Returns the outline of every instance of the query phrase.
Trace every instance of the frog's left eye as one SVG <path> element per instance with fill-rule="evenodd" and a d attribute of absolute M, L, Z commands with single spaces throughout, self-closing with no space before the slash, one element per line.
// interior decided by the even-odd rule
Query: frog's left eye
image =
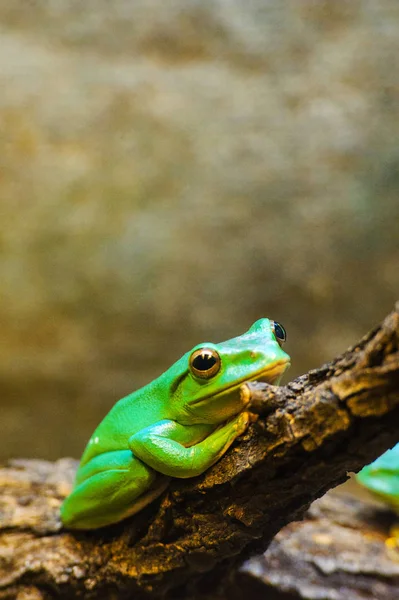
<path fill-rule="evenodd" d="M 272 321 L 272 324 L 273 332 L 280 346 L 282 346 L 286 340 L 287 337 L 285 328 L 279 323 L 275 321 Z"/>
<path fill-rule="evenodd" d="M 194 375 L 200 378 L 208 379 L 217 374 L 221 366 L 221 360 L 217 351 L 212 348 L 208 348 L 204 347 L 196 350 L 190 355 L 189 364 L 191 370 Z"/>

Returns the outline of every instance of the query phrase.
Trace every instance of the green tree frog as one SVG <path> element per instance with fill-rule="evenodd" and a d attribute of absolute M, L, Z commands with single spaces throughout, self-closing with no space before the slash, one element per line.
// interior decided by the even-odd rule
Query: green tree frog
<path fill-rule="evenodd" d="M 95 430 L 83 453 L 72 492 L 65 500 L 61 508 L 61 520 L 66 527 L 78 529 L 93 529 L 117 522 L 139 511 L 161 493 L 166 487 L 171 477 L 188 478 L 201 474 L 223 455 L 235 439 L 245 431 L 250 420 L 250 415 L 239 392 L 240 385 L 245 381 L 256 380 L 278 384 L 291 359 L 282 348 L 287 334 L 281 324 L 263 317 L 255 322 L 245 334 L 221 343 L 201 343 L 184 355 L 165 372 L 152 382 L 118 401 Z"/>
<path fill-rule="evenodd" d="M 391 507 L 399 515 L 399 443 L 383 454 L 372 463 L 364 467 L 357 475 L 357 479 L 361 484 L 372 492 Z M 391 536 L 386 541 L 387 548 L 394 551 L 395 555 L 391 554 L 397 560 L 399 560 L 399 528 L 396 524 L 391 530 Z"/>

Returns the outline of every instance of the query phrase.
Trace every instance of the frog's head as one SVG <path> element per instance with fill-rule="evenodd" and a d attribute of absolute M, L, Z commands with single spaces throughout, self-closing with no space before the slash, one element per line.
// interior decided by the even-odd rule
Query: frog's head
<path fill-rule="evenodd" d="M 290 358 L 282 348 L 286 336 L 284 328 L 277 322 L 264 318 L 255 322 L 245 334 L 222 343 L 204 343 L 195 347 L 181 358 L 171 369 L 176 369 L 176 378 L 171 378 L 173 382 L 169 397 L 171 411 L 176 419 L 183 424 L 205 423 L 216 424 L 221 423 L 242 411 L 245 407 L 245 402 L 240 395 L 239 388 L 243 382 L 254 380 L 266 382 L 272 384 L 278 384 L 283 374 L 289 365 Z"/>

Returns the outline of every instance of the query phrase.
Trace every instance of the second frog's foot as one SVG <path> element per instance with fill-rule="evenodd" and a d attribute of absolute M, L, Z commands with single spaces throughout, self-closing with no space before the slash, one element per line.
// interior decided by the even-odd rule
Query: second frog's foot
<path fill-rule="evenodd" d="M 390 533 L 390 537 L 387 538 L 385 543 L 388 556 L 394 561 L 399 563 L 399 525 L 397 524 L 392 527 Z"/>

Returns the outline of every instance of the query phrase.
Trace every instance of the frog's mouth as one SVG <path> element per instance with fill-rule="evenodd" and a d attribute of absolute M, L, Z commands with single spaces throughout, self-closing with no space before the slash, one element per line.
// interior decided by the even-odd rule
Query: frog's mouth
<path fill-rule="evenodd" d="M 243 378 L 236 381 L 231 385 L 221 389 L 217 394 L 210 394 L 201 397 L 190 403 L 190 406 L 196 406 L 203 402 L 206 402 L 211 397 L 216 401 L 222 398 L 226 395 L 230 395 L 239 390 L 242 384 L 247 382 L 258 381 L 268 383 L 272 385 L 276 383 L 290 365 L 290 360 L 279 360 L 265 368 L 255 372 L 252 376 Z"/>

